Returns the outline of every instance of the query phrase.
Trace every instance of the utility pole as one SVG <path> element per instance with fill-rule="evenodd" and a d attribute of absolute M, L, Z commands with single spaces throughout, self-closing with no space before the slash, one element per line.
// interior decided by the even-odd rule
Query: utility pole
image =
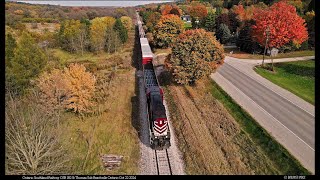
<path fill-rule="evenodd" d="M 268 25 L 265 31 L 267 36 L 266 39 L 265 47 L 263 56 L 262 67 L 264 67 L 264 62 L 266 50 L 267 45 L 269 38 L 269 36 L 270 30 Z"/>

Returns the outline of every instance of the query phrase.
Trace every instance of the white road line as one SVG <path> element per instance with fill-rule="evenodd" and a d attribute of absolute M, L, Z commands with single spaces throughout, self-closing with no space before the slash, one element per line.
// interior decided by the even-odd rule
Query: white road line
<path fill-rule="evenodd" d="M 228 84 L 232 86 L 238 91 L 242 94 L 243 94 L 244 97 L 247 97 L 247 99 L 251 100 L 253 103 L 257 105 L 257 107 L 266 113 L 279 123 L 293 134 L 300 140 L 305 144 L 311 149 L 314 151 L 316 151 L 313 148 L 304 141 L 297 135 L 293 132 L 287 127 L 278 120 L 265 110 L 259 105 L 249 97 L 243 92 L 234 85 L 220 74 L 221 73 L 215 72 L 218 73 L 222 78 L 223 79 L 228 83 Z"/>
<path fill-rule="evenodd" d="M 302 110 L 306 112 L 312 116 L 315 117 L 315 115 L 309 112 L 293 102 L 280 94 L 273 90 L 269 88 L 265 85 L 250 75 L 233 66 L 229 63 L 226 62 L 227 64 L 241 72 L 246 75 L 252 79 L 265 87 L 278 95 L 292 103 L 292 104 L 296 106 Z"/>

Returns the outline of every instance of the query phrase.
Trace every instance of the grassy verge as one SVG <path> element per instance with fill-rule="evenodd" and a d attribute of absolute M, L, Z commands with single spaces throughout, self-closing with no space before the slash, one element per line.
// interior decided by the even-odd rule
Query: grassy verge
<path fill-rule="evenodd" d="M 257 54 L 251 54 L 240 51 L 237 49 L 225 49 L 225 53 L 229 56 L 241 59 L 262 59 L 263 57 L 263 55 Z M 286 58 L 298 57 L 309 56 L 313 56 L 315 55 L 315 51 L 307 50 L 303 51 L 297 51 L 286 53 L 280 53 L 273 59 Z M 266 59 L 270 59 L 270 57 L 269 56 L 265 56 Z M 230 51 L 233 51 L 233 54 L 230 54 Z"/>
<path fill-rule="evenodd" d="M 269 71 L 265 69 L 259 67 L 255 68 L 256 72 L 265 78 L 278 85 L 284 88 L 305 100 L 314 105 L 315 101 L 315 60 L 309 61 L 300 61 L 294 62 L 278 63 L 274 64 L 275 73 Z"/>
<path fill-rule="evenodd" d="M 224 91 L 212 80 L 212 87 L 211 94 L 218 100 L 222 103 L 227 110 L 239 124 L 246 134 L 250 136 L 252 140 L 264 150 L 266 154 L 275 164 L 281 171 L 284 174 L 300 175 L 301 174 L 306 175 L 310 174 L 290 153 L 277 142 L 246 112 Z"/>

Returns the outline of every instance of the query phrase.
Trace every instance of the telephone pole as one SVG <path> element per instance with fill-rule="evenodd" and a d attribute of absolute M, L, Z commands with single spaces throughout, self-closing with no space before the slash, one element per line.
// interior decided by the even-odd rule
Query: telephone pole
<path fill-rule="evenodd" d="M 264 62 L 266 50 L 267 45 L 269 38 L 269 36 L 270 30 L 268 25 L 265 31 L 267 36 L 266 39 L 265 47 L 263 56 L 262 67 L 264 67 Z"/>

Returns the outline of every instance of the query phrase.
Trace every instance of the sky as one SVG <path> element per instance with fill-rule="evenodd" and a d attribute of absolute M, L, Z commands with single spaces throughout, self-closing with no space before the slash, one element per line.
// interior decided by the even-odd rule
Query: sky
<path fill-rule="evenodd" d="M 18 0 L 19 2 L 23 2 L 35 4 L 48 4 L 66 6 L 119 6 L 123 7 L 140 5 L 145 4 L 168 2 L 173 1 L 174 0 L 151 0 L 147 1 L 133 0 L 129 1 L 121 0 L 98 0 L 100 1 L 94 0 L 69 0 L 68 1 L 62 0 L 57 0 L 43 1 L 35 0 L 23 1 Z"/>

